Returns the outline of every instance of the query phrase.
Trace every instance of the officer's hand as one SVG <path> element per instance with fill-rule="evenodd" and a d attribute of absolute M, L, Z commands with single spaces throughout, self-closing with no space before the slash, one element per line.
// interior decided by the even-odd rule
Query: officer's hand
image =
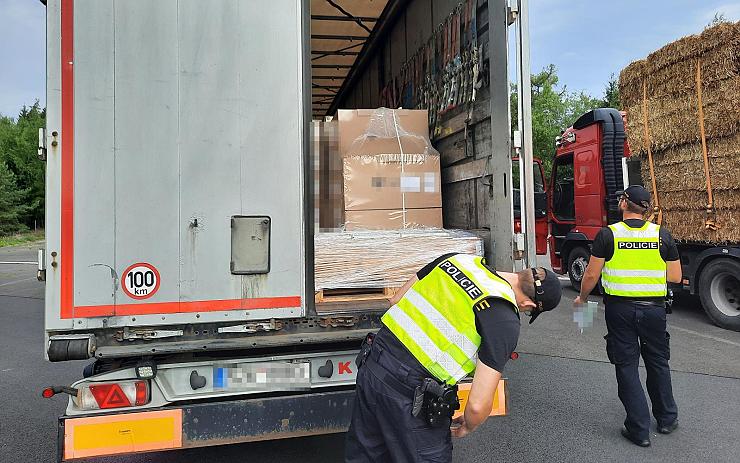
<path fill-rule="evenodd" d="M 573 304 L 576 305 L 583 304 L 583 302 L 579 294 L 574 300 Z"/>
<path fill-rule="evenodd" d="M 464 415 L 460 416 L 452 420 L 452 425 L 450 429 L 452 437 L 459 438 L 465 437 L 470 432 L 467 427 L 465 420 Z"/>

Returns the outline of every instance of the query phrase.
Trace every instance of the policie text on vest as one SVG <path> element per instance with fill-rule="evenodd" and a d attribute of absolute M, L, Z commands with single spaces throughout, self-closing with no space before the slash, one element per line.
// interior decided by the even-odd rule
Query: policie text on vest
<path fill-rule="evenodd" d="M 439 268 L 445 271 L 468 295 L 471 299 L 475 300 L 483 294 L 481 290 L 476 285 L 476 284 L 466 277 L 464 273 L 448 260 L 444 260 L 439 266 Z"/>
<path fill-rule="evenodd" d="M 632 249 L 636 250 L 647 249 L 658 249 L 659 245 L 658 241 L 619 241 L 618 244 L 618 249 Z"/>

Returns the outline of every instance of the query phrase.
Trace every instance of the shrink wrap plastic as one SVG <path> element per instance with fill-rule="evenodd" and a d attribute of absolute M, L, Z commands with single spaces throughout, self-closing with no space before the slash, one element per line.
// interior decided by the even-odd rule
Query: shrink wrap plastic
<path fill-rule="evenodd" d="M 325 233 L 315 234 L 315 289 L 400 287 L 422 267 L 442 255 L 448 253 L 463 253 L 479 255 L 484 254 L 482 240 L 472 233 L 459 230 L 424 229 L 362 231 Z"/>

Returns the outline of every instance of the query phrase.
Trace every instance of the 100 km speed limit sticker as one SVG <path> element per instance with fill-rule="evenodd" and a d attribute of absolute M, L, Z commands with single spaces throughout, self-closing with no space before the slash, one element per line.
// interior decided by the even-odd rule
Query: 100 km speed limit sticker
<path fill-rule="evenodd" d="M 137 300 L 146 299 L 154 295 L 160 287 L 160 274 L 154 266 L 148 263 L 135 263 L 127 268 L 122 275 L 121 285 L 125 293 L 130 297 Z"/>

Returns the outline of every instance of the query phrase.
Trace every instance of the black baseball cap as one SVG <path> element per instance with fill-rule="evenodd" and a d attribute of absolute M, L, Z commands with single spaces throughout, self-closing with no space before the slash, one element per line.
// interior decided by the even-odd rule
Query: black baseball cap
<path fill-rule="evenodd" d="M 538 275 L 537 268 L 531 268 L 535 289 L 533 302 L 537 305 L 536 309 L 531 310 L 530 315 L 530 325 L 542 312 L 552 310 L 559 304 L 562 294 L 562 288 L 559 280 L 556 274 L 549 270 L 543 268 L 546 277 L 542 280 Z"/>
<path fill-rule="evenodd" d="M 643 187 L 639 185 L 631 185 L 624 190 L 617 191 L 616 194 L 617 198 L 623 195 L 630 201 L 634 203 L 647 209 L 650 207 L 651 197 L 648 191 Z"/>

